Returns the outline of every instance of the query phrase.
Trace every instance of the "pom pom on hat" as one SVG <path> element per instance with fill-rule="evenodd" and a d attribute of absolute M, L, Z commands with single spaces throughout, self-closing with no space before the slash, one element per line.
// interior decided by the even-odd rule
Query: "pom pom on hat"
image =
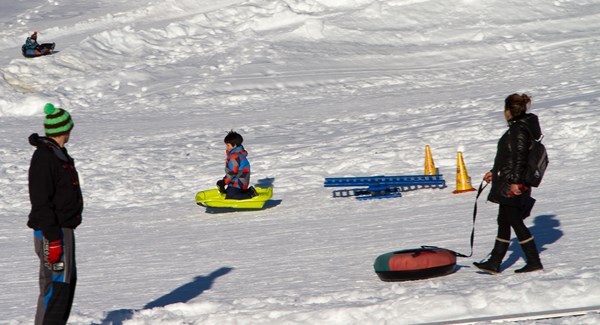
<path fill-rule="evenodd" d="M 52 103 L 47 103 L 44 107 L 44 112 L 46 115 L 44 122 L 45 135 L 50 136 L 58 136 L 62 135 L 67 134 L 73 129 L 74 124 L 69 113 L 65 110 L 61 108 L 56 108 Z"/>
<path fill-rule="evenodd" d="M 31 34 L 30 38 L 36 40 L 37 38 L 37 31 L 34 31 L 32 35 Z"/>
<path fill-rule="evenodd" d="M 50 103 L 47 103 L 44 107 L 44 113 L 47 115 L 56 114 L 54 113 L 58 112 L 58 111 L 54 105 Z"/>

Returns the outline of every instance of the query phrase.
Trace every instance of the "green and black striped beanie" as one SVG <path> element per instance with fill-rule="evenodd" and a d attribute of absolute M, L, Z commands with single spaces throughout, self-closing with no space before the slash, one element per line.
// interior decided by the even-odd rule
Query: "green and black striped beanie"
<path fill-rule="evenodd" d="M 58 136 L 62 135 L 67 134 L 73 129 L 74 124 L 69 113 L 65 110 L 61 108 L 56 108 L 52 103 L 47 103 L 44 108 L 44 111 L 46 115 L 44 122 L 45 135 L 50 136 Z"/>

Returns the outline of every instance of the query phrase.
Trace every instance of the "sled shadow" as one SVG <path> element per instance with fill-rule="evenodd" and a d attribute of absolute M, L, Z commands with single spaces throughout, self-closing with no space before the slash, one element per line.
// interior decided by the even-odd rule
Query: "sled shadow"
<path fill-rule="evenodd" d="M 560 221 L 556 219 L 557 215 L 540 215 L 535 217 L 534 221 L 534 225 L 529 228 L 530 232 L 534 236 L 537 247 L 540 254 L 548 249 L 547 246 L 559 240 L 564 234 L 562 230 L 560 230 Z M 524 255 L 517 238 L 514 238 L 511 242 L 509 249 L 510 254 L 506 260 L 502 264 L 501 269 L 505 269 L 515 264 L 520 258 L 524 258 Z"/>
<path fill-rule="evenodd" d="M 206 208 L 205 212 L 209 214 L 220 214 L 237 212 L 241 212 L 248 211 L 246 212 L 257 211 L 261 211 L 272 208 L 278 205 L 283 201 L 281 200 L 267 200 L 261 209 L 254 209 L 232 208 L 222 208 L 206 207 Z"/>
<path fill-rule="evenodd" d="M 223 267 L 206 276 L 197 276 L 190 282 L 185 284 L 147 304 L 141 309 L 122 309 L 111 311 L 106 315 L 105 319 L 101 321 L 100 325 L 122 325 L 124 321 L 130 320 L 137 311 L 161 307 L 176 303 L 185 303 L 195 298 L 207 290 L 210 289 L 217 278 L 227 274 L 234 269 L 230 267 Z"/>
<path fill-rule="evenodd" d="M 455 273 L 464 268 L 472 268 L 469 266 L 462 265 L 457 263 L 455 269 L 449 274 L 451 274 Z"/>

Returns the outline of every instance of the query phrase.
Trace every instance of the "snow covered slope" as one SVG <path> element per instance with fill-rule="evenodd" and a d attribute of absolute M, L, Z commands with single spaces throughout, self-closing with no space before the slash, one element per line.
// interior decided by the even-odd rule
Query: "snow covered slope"
<path fill-rule="evenodd" d="M 77 161 L 86 205 L 83 224 L 77 229 L 79 281 L 70 324 L 411 324 L 596 306 L 600 298 L 599 212 L 596 178 L 600 153 L 600 56 L 600 2 L 589 0 L 522 1 L 362 0 L 186 0 L 130 1 L 30 0 L 0 4 L 0 155 L 0 219 L 0 265 L 5 271 L 0 298 L 0 324 L 32 324 L 37 294 L 37 264 L 30 230 L 25 225 L 29 211 L 27 172 L 33 148 L 26 141 L 30 133 L 43 131 L 43 104 L 50 101 L 70 111 L 76 124 L 68 149 Z M 540 248 L 545 271 L 517 276 L 512 271 L 524 263 L 519 245 L 514 241 L 499 277 L 480 274 L 470 264 L 488 254 L 495 236 L 497 206 L 480 199 L 474 258 L 460 258 L 458 272 L 441 278 L 393 284 L 379 281 L 372 268 L 375 257 L 389 251 L 431 244 L 468 253 L 474 193 L 454 195 L 457 150 L 461 150 L 475 187 L 492 163 L 498 139 L 505 130 L 503 99 L 515 91 L 533 96 L 532 112 L 540 117 L 551 164 L 541 187 L 533 192 L 538 202 L 528 222 Z M 252 182 L 274 185 L 274 206 L 264 211 L 210 214 L 194 204 L 195 192 L 209 188 L 223 175 L 224 146 L 221 140 L 231 128 L 243 134 L 253 169 Z M 364 201 L 331 198 L 331 189 L 322 187 L 324 177 L 421 174 L 424 167 L 424 146 L 430 144 L 436 165 L 446 177 L 448 189 L 411 191 L 396 199 Z M 20 57 L 20 46 L 32 31 L 39 31 L 39 42 L 56 42 L 59 54 L 33 59 Z M 582 317 L 545 320 L 544 324 L 597 324 L 600 314 L 592 312 Z"/>

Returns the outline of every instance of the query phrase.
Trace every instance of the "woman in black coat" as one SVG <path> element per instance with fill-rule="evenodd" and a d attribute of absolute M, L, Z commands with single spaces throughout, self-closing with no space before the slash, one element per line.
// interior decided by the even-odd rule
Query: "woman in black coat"
<path fill-rule="evenodd" d="M 543 269 L 533 236 L 525 225 L 523 219 L 528 216 L 535 200 L 531 196 L 531 189 L 523 181 L 524 174 L 527 164 L 529 149 L 532 141 L 541 137 L 542 133 L 537 116 L 526 112 L 532 102 L 526 94 L 512 94 L 506 98 L 504 112 L 509 128 L 499 140 L 493 168 L 484 175 L 484 181 L 493 183 L 488 199 L 489 201 L 499 204 L 498 225 L 498 231 L 494 247 L 487 261 L 472 263 L 479 269 L 489 273 L 496 274 L 500 272 L 500 265 L 509 247 L 511 235 L 511 227 L 515 232 L 525 255 L 527 264 L 522 268 L 515 271 L 517 273 L 531 272 Z"/>

